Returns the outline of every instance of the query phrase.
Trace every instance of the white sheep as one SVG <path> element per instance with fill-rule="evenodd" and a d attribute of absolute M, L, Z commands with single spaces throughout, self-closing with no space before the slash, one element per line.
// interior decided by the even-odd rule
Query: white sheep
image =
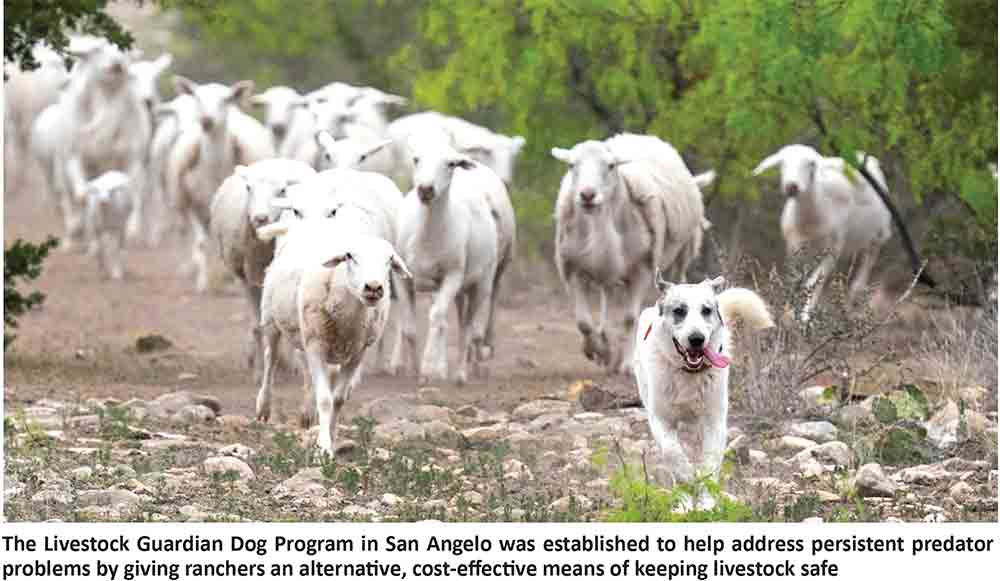
<path fill-rule="evenodd" d="M 811 147 L 796 144 L 787 146 L 762 161 L 752 172 L 755 176 L 777 165 L 781 170 L 781 190 L 787 197 L 781 218 L 781 230 L 786 242 L 788 255 L 792 256 L 808 245 L 814 245 L 826 253 L 806 282 L 808 298 L 800 316 L 801 320 L 808 321 L 818 302 L 827 279 L 834 269 L 840 256 L 859 256 L 857 271 L 849 290 L 852 295 L 866 286 L 880 249 L 891 236 L 891 219 L 890 212 L 869 183 L 861 176 L 848 169 L 843 159 L 824 157 Z M 886 180 L 875 157 L 858 152 L 858 158 L 887 192 Z"/>
<path fill-rule="evenodd" d="M 584 338 L 583 352 L 587 358 L 605 364 L 611 372 L 628 373 L 632 362 L 633 330 L 650 280 L 656 268 L 670 269 L 675 279 L 685 282 L 687 267 L 699 254 L 706 221 L 702 196 L 697 183 L 675 149 L 656 137 L 622 134 L 603 141 L 585 141 L 568 150 L 553 147 L 552 155 L 570 166 L 562 181 L 556 205 L 556 262 L 559 274 L 574 302 L 577 325 Z M 612 349 L 607 336 L 608 295 L 620 285 L 625 285 L 624 349 Z M 595 328 L 591 313 L 591 294 L 596 289 L 599 295 L 600 317 Z"/>
<path fill-rule="evenodd" d="M 180 213 L 189 219 L 193 234 L 192 261 L 194 267 L 197 292 L 206 291 L 208 284 L 208 257 L 205 251 L 210 219 L 210 204 L 215 193 L 224 180 L 231 175 L 237 165 L 248 165 L 261 160 L 276 157 L 270 134 L 260 123 L 239 110 L 237 106 L 253 87 L 253 81 L 240 81 L 229 87 L 215 83 L 199 85 L 181 76 L 175 76 L 175 86 L 178 93 L 191 95 L 195 101 L 198 123 L 183 127 L 168 155 L 166 172 L 168 196 Z"/>
<path fill-rule="evenodd" d="M 264 341 L 264 372 L 257 400 L 258 417 L 267 420 L 274 370 L 274 356 L 279 339 L 284 336 L 297 346 L 315 395 L 315 406 L 319 422 L 318 445 L 322 452 L 333 455 L 339 413 L 358 380 L 358 371 L 366 350 L 378 340 L 384 330 L 390 307 L 389 289 L 390 271 L 409 278 L 408 268 L 389 243 L 378 237 L 347 234 L 350 220 L 345 209 L 345 218 L 284 222 L 267 227 L 275 235 L 275 227 L 285 230 L 276 255 L 265 276 L 261 312 L 261 328 Z M 345 227 L 331 222 L 349 223 Z"/>
<path fill-rule="evenodd" d="M 188 94 L 180 94 L 170 101 L 159 105 L 154 109 L 155 125 L 149 148 L 149 203 L 151 210 L 149 241 L 152 246 L 158 246 L 166 232 L 173 227 L 183 228 L 184 223 L 177 211 L 176 201 L 171 198 L 167 182 L 167 165 L 170 153 L 184 129 L 197 124 L 198 112 L 197 104 L 193 96 Z"/>
<path fill-rule="evenodd" d="M 315 137 L 319 150 L 317 169 L 321 170 L 334 169 L 352 169 L 377 173 L 387 176 L 391 175 L 393 160 L 387 146 L 393 142 L 388 139 L 381 139 L 368 128 L 352 124 L 345 126 L 345 137 L 338 139 L 326 130 L 320 130 Z"/>
<path fill-rule="evenodd" d="M 381 237 L 395 246 L 399 240 L 398 210 L 402 200 L 402 195 L 391 180 L 381 175 L 347 169 L 326 170 L 288 189 L 287 197 L 272 199 L 272 205 L 300 219 L 317 219 L 336 216 L 343 206 L 350 206 L 354 212 L 363 211 L 365 218 L 352 228 L 353 233 Z M 392 288 L 395 300 L 389 326 L 379 343 L 376 354 L 378 371 L 396 376 L 402 369 L 401 321 L 402 313 L 408 313 L 407 295 L 398 293 L 401 283 L 394 280 Z M 411 365 L 415 374 L 417 361 L 415 354 L 411 352 Z"/>
<path fill-rule="evenodd" d="M 307 179 L 316 173 L 310 166 L 293 160 L 279 159 L 268 159 L 246 166 L 237 166 L 233 175 L 227 178 L 218 189 L 211 203 L 210 233 L 223 262 L 241 283 L 250 306 L 252 319 L 248 362 L 251 366 L 261 364 L 259 325 L 261 290 L 266 269 L 274 255 L 274 243 L 257 239 L 256 230 L 278 220 L 279 212 L 271 203 L 274 198 L 284 196 L 289 187 Z"/>
<path fill-rule="evenodd" d="M 250 98 L 249 103 L 256 107 L 265 108 L 265 124 L 272 134 L 276 150 L 281 157 L 292 158 L 292 153 L 311 133 L 312 125 L 303 96 L 294 89 L 286 86 L 274 86 Z"/>
<path fill-rule="evenodd" d="M 99 268 L 113 280 L 121 280 L 123 276 L 122 254 L 125 241 L 126 228 L 133 206 L 129 176 L 120 171 L 111 170 L 88 182 L 82 197 L 85 205 L 85 221 L 90 253 L 96 255 Z"/>
<path fill-rule="evenodd" d="M 134 94 L 147 110 L 152 118 L 155 109 L 160 103 L 160 97 L 158 89 L 158 79 L 172 63 L 174 57 L 169 53 L 165 53 L 153 60 L 145 60 L 132 62 L 129 66 L 129 73 Z"/>
<path fill-rule="evenodd" d="M 412 354 L 416 351 L 414 290 L 435 291 L 429 314 L 428 333 L 420 366 L 420 383 L 426 383 L 430 378 L 445 379 L 448 373 L 447 354 L 448 309 L 453 302 L 458 310 L 459 334 L 459 358 L 454 378 L 459 385 L 467 381 L 467 367 L 471 361 L 475 366 L 486 355 L 483 348 L 497 269 L 501 231 L 490 204 L 489 191 L 503 184 L 491 170 L 444 144 L 434 141 L 424 141 L 412 144 L 415 168 L 413 178 L 415 191 L 404 197 L 400 210 L 400 252 L 416 276 L 416 284 L 406 288 L 411 313 L 405 324 L 404 339 Z"/>

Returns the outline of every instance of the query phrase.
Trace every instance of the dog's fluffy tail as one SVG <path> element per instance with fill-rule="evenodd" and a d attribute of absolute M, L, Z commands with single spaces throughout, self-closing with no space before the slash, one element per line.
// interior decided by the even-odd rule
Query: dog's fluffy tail
<path fill-rule="evenodd" d="M 736 320 L 741 320 L 747 329 L 756 330 L 773 327 L 774 323 L 768 307 L 762 298 L 756 292 L 743 288 L 730 288 L 719 294 L 717 298 L 721 315 L 727 325 L 731 324 Z"/>

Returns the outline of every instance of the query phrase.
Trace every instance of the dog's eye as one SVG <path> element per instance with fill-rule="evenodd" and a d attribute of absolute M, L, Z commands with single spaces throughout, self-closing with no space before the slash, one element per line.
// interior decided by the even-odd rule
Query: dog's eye
<path fill-rule="evenodd" d="M 684 318 L 687 313 L 687 308 L 680 306 L 676 307 L 672 310 L 673 315 L 678 318 Z"/>
<path fill-rule="evenodd" d="M 712 309 L 711 308 L 707 306 L 703 306 L 701 310 L 701 312 L 702 316 L 706 318 L 710 317 L 712 313 Z"/>

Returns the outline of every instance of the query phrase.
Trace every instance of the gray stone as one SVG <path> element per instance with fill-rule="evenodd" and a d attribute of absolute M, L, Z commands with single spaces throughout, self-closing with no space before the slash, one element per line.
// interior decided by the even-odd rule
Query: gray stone
<path fill-rule="evenodd" d="M 426 437 L 426 430 L 422 425 L 403 419 L 384 424 L 377 425 L 374 433 L 376 438 L 394 443 L 396 443 L 408 440 L 423 439 Z"/>
<path fill-rule="evenodd" d="M 529 421 L 544 415 L 550 414 L 567 415 L 572 407 L 572 403 L 561 400 L 543 400 L 545 399 L 528 402 L 520 405 L 512 413 L 512 417 L 520 421 Z"/>
<path fill-rule="evenodd" d="M 958 431 L 960 419 L 959 407 L 953 400 L 949 399 L 944 406 L 927 421 L 924 425 L 927 431 L 927 439 L 939 448 L 945 448 L 953 445 L 958 442 Z"/>
<path fill-rule="evenodd" d="M 875 422 L 875 418 L 870 408 L 859 404 L 851 404 L 842 407 L 835 411 L 831 419 L 839 428 L 848 430 L 853 429 L 857 426 L 871 425 Z"/>
<path fill-rule="evenodd" d="M 935 464 L 931 465 L 921 465 L 905 468 L 899 471 L 896 475 L 897 478 L 908 484 L 930 485 L 934 485 L 950 478 L 951 474 L 940 464 Z"/>
<path fill-rule="evenodd" d="M 213 421 L 216 417 L 215 412 L 209 407 L 199 404 L 191 404 L 183 407 L 171 416 L 172 421 L 183 424 L 201 424 Z"/>
<path fill-rule="evenodd" d="M 836 440 L 838 432 L 837 427 L 832 423 L 825 421 L 810 421 L 797 423 L 790 426 L 788 431 L 789 435 L 808 439 L 820 443 L 830 442 Z"/>
<path fill-rule="evenodd" d="M 593 507 L 593 503 L 588 497 L 581 495 L 571 495 L 562 497 L 553 502 L 549 506 L 550 510 L 558 512 L 567 512 L 573 503 L 577 510 L 589 510 Z"/>
<path fill-rule="evenodd" d="M 240 443 L 235 443 L 223 447 L 218 450 L 218 453 L 224 456 L 231 456 L 245 461 L 255 454 L 254 450 Z"/>
<path fill-rule="evenodd" d="M 898 490 L 898 486 L 886 476 L 880 464 L 874 463 L 870 463 L 864 465 L 859 468 L 852 482 L 857 493 L 861 496 L 866 498 L 877 497 L 894 497 Z"/>
<path fill-rule="evenodd" d="M 504 437 L 507 433 L 507 427 L 502 424 L 495 424 L 493 425 L 467 429 L 461 432 L 462 436 L 471 444 L 485 444 L 495 442 Z"/>
<path fill-rule="evenodd" d="M 80 492 L 77 499 L 78 506 L 129 507 L 137 505 L 142 501 L 141 497 L 134 493 L 127 490 L 117 489 L 112 488 L 104 490 L 92 490 Z"/>
<path fill-rule="evenodd" d="M 777 451 L 782 452 L 801 452 L 817 446 L 817 442 L 805 438 L 793 436 L 784 436 L 776 440 L 770 442 L 770 446 Z"/>
<path fill-rule="evenodd" d="M 217 456 L 208 458 L 203 463 L 203 467 L 206 473 L 210 475 L 215 474 L 223 475 L 234 471 L 237 475 L 238 480 L 253 480 L 255 476 L 253 471 L 247 463 L 238 458 L 227 456 Z"/>
<path fill-rule="evenodd" d="M 309 496 L 313 497 L 320 496 L 325 496 L 327 492 L 327 481 L 322 474 L 321 468 L 316 467 L 301 470 L 293 476 L 280 483 L 274 490 L 272 494 L 278 498 L 291 496 L 296 497 Z"/>

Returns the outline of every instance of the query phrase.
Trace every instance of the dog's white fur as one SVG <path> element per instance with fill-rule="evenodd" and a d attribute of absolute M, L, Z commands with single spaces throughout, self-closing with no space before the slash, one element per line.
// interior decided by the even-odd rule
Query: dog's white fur
<path fill-rule="evenodd" d="M 734 320 L 741 319 L 746 329 L 761 329 L 774 325 L 768 308 L 759 295 L 749 289 L 733 288 L 718 292 L 724 281 L 722 277 L 696 284 L 674 284 L 663 281 L 657 276 L 657 285 L 663 294 L 655 305 L 641 312 L 636 332 L 633 369 L 642 402 L 647 411 L 650 429 L 665 457 L 673 481 L 690 481 L 699 476 L 709 475 L 717 480 L 726 444 L 729 367 L 718 368 L 712 366 L 693 373 L 684 369 L 684 361 L 673 343 L 675 338 L 684 349 L 691 349 L 690 336 L 700 333 L 715 352 L 732 357 L 732 340 L 730 326 Z M 683 316 L 675 315 L 674 309 L 681 307 L 687 312 Z"/>

